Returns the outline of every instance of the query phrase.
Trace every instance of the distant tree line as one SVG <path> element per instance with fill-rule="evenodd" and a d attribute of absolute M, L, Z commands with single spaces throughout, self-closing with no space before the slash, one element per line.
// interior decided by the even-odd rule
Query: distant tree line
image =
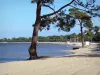
<path fill-rule="evenodd" d="M 68 41 L 75 42 L 81 42 L 81 34 L 79 34 L 81 33 L 77 34 L 74 33 L 69 35 L 65 35 L 55 36 L 57 35 L 51 36 L 39 36 L 38 38 L 38 42 L 64 42 Z M 89 36 L 90 32 L 86 33 L 87 32 L 83 32 L 85 33 L 84 36 L 84 40 L 86 41 L 95 42 L 99 42 L 100 40 L 100 32 L 94 33 L 95 34 L 91 33 L 91 36 L 90 34 Z M 0 42 L 31 42 L 31 38 L 30 37 L 28 38 L 23 37 L 19 37 L 17 38 L 10 38 L 12 39 L 6 38 L 0 39 Z"/>

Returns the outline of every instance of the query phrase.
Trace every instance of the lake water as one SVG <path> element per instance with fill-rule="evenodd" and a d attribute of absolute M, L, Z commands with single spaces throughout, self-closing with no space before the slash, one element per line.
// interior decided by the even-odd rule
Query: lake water
<path fill-rule="evenodd" d="M 15 61 L 25 60 L 28 59 L 29 55 L 28 53 L 28 49 L 30 45 L 30 43 L 0 43 L 0 62 L 4 62 Z M 65 45 L 51 44 L 41 43 L 39 44 L 38 44 L 37 48 L 37 52 L 38 56 L 51 56 L 49 57 L 59 56 L 70 55 L 71 53 L 70 52 L 66 53 L 61 51 L 62 50 L 71 50 L 72 48 L 73 47 L 69 46 L 68 47 Z"/>

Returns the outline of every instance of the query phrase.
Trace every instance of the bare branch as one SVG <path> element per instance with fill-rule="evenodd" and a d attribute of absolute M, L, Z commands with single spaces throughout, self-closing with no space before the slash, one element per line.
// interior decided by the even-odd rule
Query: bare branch
<path fill-rule="evenodd" d="M 42 6 L 47 7 L 54 11 L 55 13 L 55 10 L 51 7 L 48 5 L 43 4 Z"/>
<path fill-rule="evenodd" d="M 57 13 L 66 7 L 73 3 L 75 0 L 72 0 L 71 2 L 63 6 L 59 9 L 56 11 L 52 13 L 41 16 L 41 18 L 43 18 L 47 16 L 51 16 Z"/>
<path fill-rule="evenodd" d="M 77 2 L 75 3 L 81 6 L 86 8 L 83 4 L 83 3 L 78 0 L 74 1 Z"/>
<path fill-rule="evenodd" d="M 85 8 L 89 9 L 89 7 L 94 7 L 94 4 L 96 0 L 91 0 L 86 2 L 86 4 L 83 4 L 83 2 L 79 0 L 75 0 L 75 3 Z"/>
<path fill-rule="evenodd" d="M 87 10 L 81 9 L 71 5 L 69 6 L 80 10 L 81 10 L 85 12 L 89 12 Z"/>

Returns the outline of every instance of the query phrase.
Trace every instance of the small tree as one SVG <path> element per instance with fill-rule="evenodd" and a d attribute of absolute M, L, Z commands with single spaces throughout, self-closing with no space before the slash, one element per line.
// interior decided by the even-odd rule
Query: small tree
<path fill-rule="evenodd" d="M 90 28 L 91 25 L 92 27 L 91 23 L 92 25 L 90 17 L 87 13 L 83 12 L 80 10 L 76 8 L 73 8 L 69 9 L 70 14 L 69 12 L 69 14 L 77 20 L 75 21 L 78 21 L 80 26 L 81 36 L 82 47 L 84 47 L 84 35 L 83 28 L 86 27 Z"/>

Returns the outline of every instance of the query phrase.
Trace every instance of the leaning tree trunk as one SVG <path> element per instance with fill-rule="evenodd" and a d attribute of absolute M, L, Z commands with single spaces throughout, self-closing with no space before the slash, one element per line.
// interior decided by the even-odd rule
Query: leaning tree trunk
<path fill-rule="evenodd" d="M 84 35 L 83 31 L 82 22 L 80 24 L 81 36 L 82 47 L 84 47 Z"/>
<path fill-rule="evenodd" d="M 36 49 L 37 43 L 38 33 L 41 21 L 41 7 L 40 2 L 37 2 L 36 16 L 36 20 L 34 26 L 33 25 L 34 29 L 33 27 L 33 32 L 31 44 L 29 48 L 29 53 L 30 57 L 29 58 L 30 60 L 35 59 L 37 58 L 37 54 Z"/>

